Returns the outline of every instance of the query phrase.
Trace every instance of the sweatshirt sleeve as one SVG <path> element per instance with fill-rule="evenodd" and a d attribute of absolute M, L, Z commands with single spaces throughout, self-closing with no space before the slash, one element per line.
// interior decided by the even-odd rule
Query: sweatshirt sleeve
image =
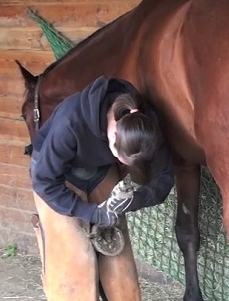
<path fill-rule="evenodd" d="M 89 223 L 97 205 L 82 201 L 80 197 L 66 187 L 64 173 L 66 166 L 70 166 L 72 161 L 75 157 L 77 152 L 77 139 L 68 118 L 63 117 L 53 124 L 44 142 L 32 174 L 32 183 L 34 191 L 55 211 L 60 214 L 70 216 L 76 216 Z"/>
<path fill-rule="evenodd" d="M 134 207 L 132 211 L 138 210 L 144 207 L 148 207 L 157 205 L 163 203 L 167 197 L 170 191 L 174 185 L 174 172 L 172 163 L 170 155 L 165 145 L 163 145 L 158 151 L 154 159 L 150 162 L 151 166 L 151 178 L 150 183 L 146 185 L 140 186 L 138 190 L 134 192 L 134 196 L 133 201 Z"/>

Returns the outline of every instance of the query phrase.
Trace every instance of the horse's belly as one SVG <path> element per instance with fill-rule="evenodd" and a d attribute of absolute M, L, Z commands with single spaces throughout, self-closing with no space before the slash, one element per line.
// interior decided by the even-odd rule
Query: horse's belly
<path fill-rule="evenodd" d="M 185 160 L 191 163 L 201 164 L 205 165 L 205 154 L 203 149 L 199 144 L 196 139 L 195 139 L 188 133 L 182 130 L 182 126 L 178 128 L 173 128 L 173 125 L 170 125 L 170 128 L 164 131 L 164 134 L 171 147 L 172 150 L 181 157 Z"/>

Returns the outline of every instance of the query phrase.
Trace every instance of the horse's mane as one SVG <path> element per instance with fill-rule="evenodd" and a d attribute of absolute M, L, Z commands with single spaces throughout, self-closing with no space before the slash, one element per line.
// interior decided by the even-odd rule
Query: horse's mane
<path fill-rule="evenodd" d="M 127 14 L 130 12 L 128 12 L 115 19 L 115 20 L 100 28 L 83 40 L 76 45 L 71 49 L 63 56 L 52 63 L 47 67 L 43 73 L 44 74 L 46 74 L 54 68 L 64 60 L 70 56 L 70 55 L 76 51 L 80 50 L 83 47 L 87 45 L 90 41 L 106 31 L 115 25 L 121 19 Z"/>

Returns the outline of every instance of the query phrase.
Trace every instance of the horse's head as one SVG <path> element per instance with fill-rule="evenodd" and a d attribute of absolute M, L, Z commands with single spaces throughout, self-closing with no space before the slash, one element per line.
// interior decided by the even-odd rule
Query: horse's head
<path fill-rule="evenodd" d="M 39 77 L 33 75 L 28 71 L 17 61 L 16 62 L 19 67 L 21 73 L 24 80 L 25 88 L 25 98 L 22 107 L 21 111 L 23 119 L 24 119 L 28 128 L 29 133 L 32 143 L 36 131 L 34 117 L 34 108 L 35 96 L 35 92 Z M 29 145 L 25 147 L 25 154 L 30 155 L 32 150 L 32 149 L 31 145 Z"/>

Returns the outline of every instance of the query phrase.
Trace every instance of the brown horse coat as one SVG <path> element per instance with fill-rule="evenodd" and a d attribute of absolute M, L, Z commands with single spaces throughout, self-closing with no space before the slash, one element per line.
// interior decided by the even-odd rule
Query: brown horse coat
<path fill-rule="evenodd" d="M 89 83 L 102 74 L 126 79 L 136 86 L 143 96 L 152 103 L 160 116 L 161 126 L 173 153 L 174 164 L 176 168 L 176 182 L 178 197 L 178 212 L 176 224 L 176 233 L 179 245 L 185 257 L 186 277 L 186 284 L 185 301 L 198 301 L 202 300 L 197 278 L 197 251 L 199 247 L 199 236 L 197 224 L 197 219 L 199 195 L 200 165 L 206 163 L 220 188 L 223 198 L 225 228 L 229 234 L 229 191 L 228 187 L 229 167 L 228 145 L 229 141 L 229 108 L 228 104 L 229 86 L 229 2 L 225 0 L 159 0 L 143 0 L 138 7 L 109 24 L 75 47 L 64 57 L 49 67 L 44 74 L 39 89 L 39 98 L 41 113 L 41 124 L 47 119 L 56 105 L 71 93 L 81 90 Z M 20 67 L 28 90 L 27 97 L 22 109 L 32 140 L 34 133 L 34 123 L 32 117 L 32 112 L 34 105 L 34 90 L 38 77 L 34 77 L 22 67 Z"/>

